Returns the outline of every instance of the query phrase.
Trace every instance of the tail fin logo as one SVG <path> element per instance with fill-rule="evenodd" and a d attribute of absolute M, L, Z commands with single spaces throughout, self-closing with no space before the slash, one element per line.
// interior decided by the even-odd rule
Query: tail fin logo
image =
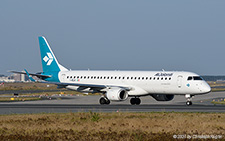
<path fill-rule="evenodd" d="M 51 66 L 52 60 L 53 62 L 53 57 L 51 53 L 48 52 L 47 55 L 42 59 L 46 62 L 47 62 L 48 67 L 50 64 Z"/>

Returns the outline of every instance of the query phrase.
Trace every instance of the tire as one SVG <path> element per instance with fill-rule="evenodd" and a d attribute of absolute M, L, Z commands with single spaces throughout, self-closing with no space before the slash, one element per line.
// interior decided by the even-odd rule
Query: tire
<path fill-rule="evenodd" d="M 136 99 L 135 98 L 131 98 L 130 101 L 131 105 L 135 105 L 136 103 Z"/>
<path fill-rule="evenodd" d="M 108 105 L 110 104 L 110 100 L 107 99 L 106 102 L 107 106 Z"/>
<path fill-rule="evenodd" d="M 104 97 L 101 97 L 99 101 L 100 104 L 102 105 L 106 104 L 107 101 L 106 100 Z"/>
<path fill-rule="evenodd" d="M 192 105 L 192 102 L 191 101 L 187 101 L 186 104 L 188 106 Z"/>
<path fill-rule="evenodd" d="M 140 105 L 141 101 L 140 98 L 135 98 L 135 101 L 136 105 Z"/>

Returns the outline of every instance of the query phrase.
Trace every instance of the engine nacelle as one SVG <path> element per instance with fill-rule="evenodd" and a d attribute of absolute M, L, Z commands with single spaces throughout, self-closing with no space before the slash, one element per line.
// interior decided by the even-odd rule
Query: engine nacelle
<path fill-rule="evenodd" d="M 174 95 L 168 95 L 158 94 L 154 94 L 152 95 L 151 95 L 155 100 L 160 101 L 171 101 L 174 97 Z"/>
<path fill-rule="evenodd" d="M 110 100 L 115 101 L 123 101 L 127 99 L 128 98 L 128 94 L 127 91 L 121 88 L 113 88 L 109 89 L 106 93 L 106 97 Z"/>

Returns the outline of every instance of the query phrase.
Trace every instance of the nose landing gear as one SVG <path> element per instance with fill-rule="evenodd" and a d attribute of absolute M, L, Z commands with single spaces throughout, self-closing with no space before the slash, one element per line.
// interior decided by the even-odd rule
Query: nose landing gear
<path fill-rule="evenodd" d="M 186 104 L 188 106 L 192 105 L 192 101 L 187 101 Z"/>
<path fill-rule="evenodd" d="M 187 100 L 186 105 L 188 106 L 192 105 L 192 101 L 191 101 L 193 96 L 189 94 L 186 94 L 185 97 Z"/>

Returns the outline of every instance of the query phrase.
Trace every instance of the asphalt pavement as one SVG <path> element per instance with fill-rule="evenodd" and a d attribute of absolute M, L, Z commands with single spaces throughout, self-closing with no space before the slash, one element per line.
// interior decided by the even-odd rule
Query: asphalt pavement
<path fill-rule="evenodd" d="M 215 105 L 211 103 L 213 101 L 224 100 L 225 96 L 225 92 L 213 92 L 203 95 L 195 96 L 193 100 L 193 105 L 189 106 L 186 106 L 186 99 L 182 96 L 176 96 L 172 101 L 166 102 L 159 102 L 155 100 L 150 96 L 141 97 L 141 101 L 142 101 L 140 105 L 130 105 L 130 97 L 126 101 L 118 102 L 111 102 L 110 105 L 100 105 L 99 100 L 100 96 L 94 96 L 90 95 L 86 96 L 57 96 L 50 100 L 31 101 L 11 102 L 0 102 L 0 114 L 22 114 L 27 113 L 25 114 L 32 113 L 55 113 L 78 112 L 87 112 L 91 111 L 96 112 L 173 112 L 225 112 L 225 105 Z"/>

